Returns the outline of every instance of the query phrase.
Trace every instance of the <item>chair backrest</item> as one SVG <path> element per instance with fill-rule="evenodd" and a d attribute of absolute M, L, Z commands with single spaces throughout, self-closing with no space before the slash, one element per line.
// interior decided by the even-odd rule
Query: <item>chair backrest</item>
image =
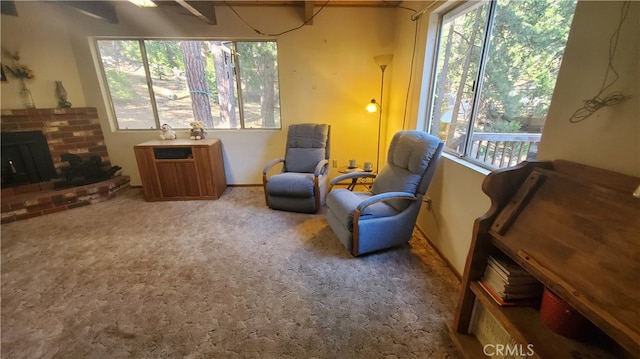
<path fill-rule="evenodd" d="M 294 172 L 313 173 L 316 166 L 322 159 L 329 159 L 330 153 L 330 126 L 326 124 L 295 124 L 288 127 L 284 172 Z"/>
<path fill-rule="evenodd" d="M 411 193 L 415 195 L 424 195 L 433 175 L 443 147 L 443 142 L 438 138 L 425 132 L 416 130 L 398 131 L 392 139 L 389 148 L 386 164 L 375 178 L 371 192 L 375 194 L 398 191 Z M 405 209 L 409 205 L 409 201 L 402 200 L 389 201 L 391 205 L 400 211 Z"/>

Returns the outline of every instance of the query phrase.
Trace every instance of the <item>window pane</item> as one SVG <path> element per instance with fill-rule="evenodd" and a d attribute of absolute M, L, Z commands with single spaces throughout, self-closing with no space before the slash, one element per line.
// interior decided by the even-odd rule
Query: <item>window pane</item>
<path fill-rule="evenodd" d="M 237 86 L 237 82 L 235 74 L 235 64 L 232 55 L 234 51 L 232 42 L 214 41 L 209 41 L 213 68 L 211 71 L 212 75 L 212 85 L 214 96 L 214 104 L 212 104 L 214 117 L 214 127 L 219 128 L 240 128 L 240 112 L 238 104 Z"/>
<path fill-rule="evenodd" d="M 190 128 L 189 123 L 195 119 L 204 122 L 206 128 L 240 128 L 239 111 L 237 104 L 236 85 L 231 53 L 230 44 L 219 41 L 176 41 L 152 40 L 145 43 L 152 76 L 156 103 L 161 123 L 167 123 L 175 128 Z"/>
<path fill-rule="evenodd" d="M 237 48 L 240 72 L 244 122 L 244 128 L 281 128 L 280 113 L 279 90 L 277 71 L 277 47 L 276 42 L 237 42 Z"/>
<path fill-rule="evenodd" d="M 576 1 L 534 0 L 498 0 L 494 2 L 468 2 L 468 7 L 459 7 L 444 15 L 439 36 L 436 73 L 432 94 L 430 132 L 438 135 L 446 142 L 446 149 L 491 167 L 509 167 L 527 159 L 535 159 L 539 142 L 554 88 L 575 8 Z M 482 27 L 491 24 L 490 37 L 488 42 Z"/>
<path fill-rule="evenodd" d="M 190 128 L 189 123 L 195 120 L 202 121 L 206 128 L 231 129 L 246 128 L 281 128 L 277 68 L 277 48 L 275 42 L 242 42 L 239 47 L 235 41 L 212 40 L 98 40 L 97 42 L 119 129 L 157 129 L 164 122 L 174 128 Z M 242 69 L 237 65 L 238 59 L 242 59 Z M 239 76 L 245 76 L 240 86 Z M 238 91 L 244 95 L 245 104 Z"/>
<path fill-rule="evenodd" d="M 477 3 L 472 7 L 444 19 L 441 29 L 437 63 L 436 84 L 434 88 L 432 113 L 431 132 L 436 134 L 445 141 L 446 147 L 463 155 L 472 112 L 474 93 L 474 85 L 478 75 L 480 60 L 488 14 L 489 3 Z"/>
<path fill-rule="evenodd" d="M 144 42 L 150 71 L 156 105 L 160 124 L 168 124 L 173 128 L 189 128 L 189 123 L 194 119 L 190 94 L 186 79 L 184 62 L 181 47 L 181 41 L 172 41 L 148 40 Z"/>
<path fill-rule="evenodd" d="M 474 140 L 469 155 L 495 167 L 509 167 L 527 159 L 534 159 L 549 107 L 575 8 L 575 1 L 535 0 L 519 0 L 517 1 L 499 1 L 492 30 L 490 46 L 482 84 L 478 112 L 474 125 Z M 483 152 L 479 157 L 477 151 Z"/>
<path fill-rule="evenodd" d="M 119 129 L 145 129 L 156 128 L 156 124 L 152 109 L 139 42 L 134 40 L 101 40 L 97 42 L 101 61 L 112 101 L 117 123 Z"/>

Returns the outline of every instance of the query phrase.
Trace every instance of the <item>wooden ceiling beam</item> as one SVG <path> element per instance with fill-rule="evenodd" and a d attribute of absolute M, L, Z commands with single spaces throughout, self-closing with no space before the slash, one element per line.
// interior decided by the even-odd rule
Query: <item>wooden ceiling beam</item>
<path fill-rule="evenodd" d="M 217 25 L 217 21 L 216 17 L 215 6 L 214 7 L 215 2 L 211 1 L 204 1 L 182 0 L 176 0 L 176 2 L 191 13 L 207 23 L 213 25 Z"/>
<path fill-rule="evenodd" d="M 17 10 L 14 1 L 8 0 L 3 0 L 1 1 L 0 2 L 0 11 L 2 15 L 17 16 L 18 16 Z"/>
<path fill-rule="evenodd" d="M 304 1 L 304 14 L 303 18 L 305 25 L 313 25 L 314 4 L 314 2 L 312 1 Z"/>
<path fill-rule="evenodd" d="M 234 6 L 269 6 L 273 7 L 292 6 L 300 6 L 302 1 L 305 5 L 320 6 L 325 4 L 327 0 L 239 0 L 231 0 L 227 1 L 224 1 L 224 4 Z M 325 5 L 329 7 L 340 6 L 371 7 L 397 7 L 402 1 L 372 0 L 331 0 Z"/>
<path fill-rule="evenodd" d="M 60 1 L 60 2 L 73 8 L 88 16 L 95 18 L 100 19 L 112 24 L 117 24 L 119 21 L 114 6 L 111 2 L 107 1 Z"/>

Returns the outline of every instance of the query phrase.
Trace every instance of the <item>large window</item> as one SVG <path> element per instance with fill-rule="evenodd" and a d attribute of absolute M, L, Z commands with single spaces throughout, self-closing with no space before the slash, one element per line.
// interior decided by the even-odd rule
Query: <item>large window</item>
<path fill-rule="evenodd" d="M 575 7 L 576 1 L 538 0 L 498 0 L 494 1 L 469 1 L 442 15 L 440 23 L 434 81 L 431 87 L 429 132 L 438 136 L 445 141 L 446 150 L 489 168 L 509 167 L 528 159 L 534 159 L 546 117 L 569 31 Z"/>
<path fill-rule="evenodd" d="M 190 128 L 189 123 L 195 120 L 202 121 L 206 128 L 227 129 L 252 128 L 281 128 L 276 42 L 270 41 L 164 40 L 144 40 L 102 39 L 96 41 L 104 77 L 108 86 L 109 96 L 118 127 L 122 130 L 143 129 L 158 129 L 164 122 L 174 128 Z"/>

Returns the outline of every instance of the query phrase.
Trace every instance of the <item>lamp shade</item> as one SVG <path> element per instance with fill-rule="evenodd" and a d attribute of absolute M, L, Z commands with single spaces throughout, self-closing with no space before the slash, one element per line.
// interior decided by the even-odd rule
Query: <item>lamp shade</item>
<path fill-rule="evenodd" d="M 366 105 L 365 109 L 369 112 L 372 113 L 377 112 L 378 105 L 375 99 L 373 99 Z"/>
<path fill-rule="evenodd" d="M 393 58 L 393 55 L 391 54 L 384 54 L 386 55 L 382 55 L 374 56 L 374 62 L 379 66 L 386 66 L 390 64 Z"/>

